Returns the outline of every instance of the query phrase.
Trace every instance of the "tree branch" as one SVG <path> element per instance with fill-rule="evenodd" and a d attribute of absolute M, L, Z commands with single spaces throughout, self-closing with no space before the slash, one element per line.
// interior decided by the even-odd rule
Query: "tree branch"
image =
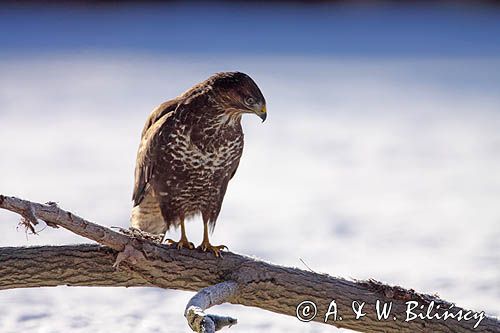
<path fill-rule="evenodd" d="M 111 286 L 124 287 L 155 286 L 138 273 L 126 265 L 122 265 L 118 271 L 112 266 L 117 254 L 115 250 L 99 245 L 83 244 L 81 245 L 24 247 L 6 247 L 0 248 L 0 290 L 39 287 L 49 287 L 65 285 L 72 286 Z"/>
<path fill-rule="evenodd" d="M 186 317 L 189 325 L 193 331 L 201 333 L 203 332 L 212 333 L 221 329 L 226 326 L 231 326 L 237 323 L 236 319 L 229 317 L 205 314 L 204 311 L 210 307 L 230 301 L 230 299 L 236 295 L 238 286 L 236 282 L 232 281 L 226 281 L 200 290 L 196 295 L 191 298 L 186 307 L 184 316 Z"/>
<path fill-rule="evenodd" d="M 335 326 L 366 332 L 470 332 L 479 320 L 476 332 L 500 332 L 500 322 L 496 319 L 459 308 L 434 296 L 421 294 L 399 287 L 393 287 L 374 281 L 352 281 L 298 269 L 279 266 L 228 252 L 221 258 L 215 258 L 212 254 L 186 249 L 180 250 L 145 239 L 122 234 L 90 222 L 50 204 L 43 205 L 11 197 L 0 196 L 0 207 L 21 214 L 29 225 L 33 226 L 37 218 L 45 221 L 52 226 L 59 226 L 107 246 L 87 245 L 33 247 L 29 248 L 0 248 L 0 289 L 64 285 L 87 286 L 148 286 L 195 291 L 206 288 L 191 300 L 186 309 L 186 316 L 189 322 L 191 318 L 213 319 L 215 317 L 202 313 L 206 308 L 224 301 L 255 307 L 295 317 L 313 313 L 297 306 L 305 301 L 315 302 L 317 314 L 312 320 L 325 322 L 325 314 L 330 310 L 326 323 Z M 462 319 L 416 319 L 405 322 L 409 302 L 416 302 L 427 309 L 433 304 L 433 313 L 443 314 L 446 309 L 453 314 L 462 313 Z M 376 301 L 392 303 L 390 317 L 386 320 L 377 320 Z M 362 310 L 366 315 L 357 320 L 351 306 L 365 302 Z M 221 286 L 227 286 L 227 292 L 215 293 Z M 112 267 L 114 262 L 121 263 L 118 270 Z M 337 321 L 333 318 L 337 309 Z M 426 312 L 415 309 L 415 313 Z M 121 258 L 116 258 L 121 251 Z"/>

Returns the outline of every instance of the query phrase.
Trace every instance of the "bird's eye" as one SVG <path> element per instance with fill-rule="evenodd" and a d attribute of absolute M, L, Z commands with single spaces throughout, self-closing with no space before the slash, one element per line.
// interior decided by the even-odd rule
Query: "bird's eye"
<path fill-rule="evenodd" d="M 250 106 L 254 104 L 255 103 L 255 99 L 251 97 L 249 97 L 245 98 L 245 102 L 244 100 L 245 104 L 246 104 Z"/>

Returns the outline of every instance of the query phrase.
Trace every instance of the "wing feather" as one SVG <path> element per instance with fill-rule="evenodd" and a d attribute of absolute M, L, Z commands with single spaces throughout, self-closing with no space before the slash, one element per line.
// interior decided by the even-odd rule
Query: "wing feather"
<path fill-rule="evenodd" d="M 177 99 L 172 99 L 161 104 L 152 111 L 147 120 L 143 129 L 141 137 L 145 137 L 144 136 L 150 127 L 166 114 L 173 111 L 177 108 L 179 104 L 179 100 Z"/>
<path fill-rule="evenodd" d="M 143 129 L 142 136 L 137 155 L 135 174 L 135 180 L 132 198 L 135 207 L 142 201 L 149 189 L 152 176 L 162 152 L 161 147 L 161 137 L 168 136 L 171 131 L 173 115 L 178 104 L 176 100 L 172 100 L 162 104 L 151 113 Z"/>

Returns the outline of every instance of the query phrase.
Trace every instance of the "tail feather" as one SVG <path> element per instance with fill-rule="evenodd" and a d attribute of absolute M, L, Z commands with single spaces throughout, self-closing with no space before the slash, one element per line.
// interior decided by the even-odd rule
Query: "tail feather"
<path fill-rule="evenodd" d="M 163 234 L 167 231 L 167 226 L 162 215 L 159 204 L 153 196 L 149 195 L 144 198 L 139 205 L 133 207 L 131 217 L 131 226 L 140 230 L 153 234 Z"/>

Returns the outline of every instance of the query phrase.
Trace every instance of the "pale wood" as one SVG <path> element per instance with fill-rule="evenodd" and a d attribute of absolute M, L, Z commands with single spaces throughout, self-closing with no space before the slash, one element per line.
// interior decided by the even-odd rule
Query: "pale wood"
<path fill-rule="evenodd" d="M 221 329 L 226 326 L 230 327 L 236 324 L 237 320 L 231 317 L 207 314 L 203 311 L 213 306 L 227 302 L 238 293 L 238 284 L 233 281 L 225 281 L 212 286 L 201 289 L 196 295 L 191 298 L 186 307 L 184 315 L 186 318 L 191 329 L 196 332 L 213 333 Z"/>
<path fill-rule="evenodd" d="M 226 251 L 223 258 L 215 258 L 212 254 L 186 249 L 177 249 L 151 241 L 122 234 L 85 220 L 52 204 L 43 205 L 11 197 L 0 196 L 0 207 L 19 213 L 26 219 L 25 223 L 32 226 L 37 217 L 53 226 L 57 225 L 107 246 L 88 245 L 24 248 L 0 248 L 0 289 L 5 289 L 61 285 L 90 286 L 148 286 L 195 291 L 227 281 L 234 281 L 237 287 L 227 300 L 231 303 L 255 307 L 295 317 L 297 305 L 306 299 L 317 303 L 318 315 L 314 320 L 321 323 L 332 299 L 336 301 L 342 320 L 337 321 L 329 320 L 326 324 L 366 332 L 500 332 L 500 322 L 496 318 L 486 317 L 476 329 L 472 328 L 474 321 L 469 322 L 452 320 L 416 320 L 404 323 L 401 319 L 405 318 L 406 301 L 415 300 L 426 305 L 433 301 L 443 309 L 452 305 L 434 296 L 422 294 L 399 287 L 393 287 L 374 281 L 353 281 L 308 271 L 275 265 Z M 391 317 L 395 315 L 399 320 L 377 321 L 374 307 L 376 300 L 393 303 Z M 356 321 L 350 307 L 353 300 L 366 303 L 365 310 L 366 316 Z M 122 251 L 122 259 L 117 261 L 118 251 Z M 112 266 L 121 262 L 119 269 L 115 270 Z M 457 312 L 460 307 L 453 307 Z"/>

